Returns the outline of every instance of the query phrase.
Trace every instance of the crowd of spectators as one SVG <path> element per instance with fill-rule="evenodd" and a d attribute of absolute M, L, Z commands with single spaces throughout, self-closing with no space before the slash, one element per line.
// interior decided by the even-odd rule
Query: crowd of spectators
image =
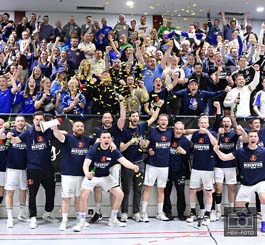
<path fill-rule="evenodd" d="M 260 33 L 253 33 L 253 27 L 248 22 L 249 13 L 245 14 L 243 24 L 239 25 L 237 20 L 233 19 L 227 24 L 223 11 L 221 20 L 217 19 L 211 20 L 209 12 L 201 30 L 199 22 L 190 23 L 188 30 L 178 31 L 172 24 L 172 18 L 165 18 L 165 24 L 157 30 L 146 20 L 146 16 L 141 16 L 139 22 L 133 19 L 128 23 L 124 15 L 119 15 L 116 26 L 109 26 L 106 18 L 102 18 L 100 23 L 91 16 L 86 16 L 85 23 L 80 26 L 75 22 L 75 17 L 71 16 L 65 26 L 59 19 L 53 27 L 49 22 L 49 15 L 41 17 L 32 12 L 29 20 L 25 15 L 17 25 L 11 20 L 8 13 L 0 14 L 0 113 L 11 113 L 30 114 L 38 110 L 51 114 L 76 114 L 81 118 L 86 114 L 103 114 L 106 110 L 116 115 L 119 111 L 119 95 L 124 96 L 124 102 L 127 112 L 134 111 L 147 115 L 152 115 L 156 107 L 156 103 L 160 98 L 166 101 L 160 112 L 177 115 L 198 115 L 205 111 L 210 115 L 215 113 L 213 105 L 214 101 L 220 101 L 224 111 L 231 108 L 237 117 L 244 117 L 256 114 L 265 119 L 264 78 L 265 24 L 260 25 Z M 258 64 L 262 73 L 259 81 L 253 82 L 255 74 L 253 64 Z"/>

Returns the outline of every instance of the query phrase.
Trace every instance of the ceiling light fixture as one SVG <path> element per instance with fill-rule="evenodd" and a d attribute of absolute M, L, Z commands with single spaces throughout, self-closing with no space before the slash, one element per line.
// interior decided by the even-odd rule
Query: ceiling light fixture
<path fill-rule="evenodd" d="M 127 1 L 126 4 L 128 7 L 133 7 L 134 5 L 134 1 Z"/>
<path fill-rule="evenodd" d="M 257 7 L 256 11 L 259 12 L 263 12 L 264 11 L 264 7 Z"/>

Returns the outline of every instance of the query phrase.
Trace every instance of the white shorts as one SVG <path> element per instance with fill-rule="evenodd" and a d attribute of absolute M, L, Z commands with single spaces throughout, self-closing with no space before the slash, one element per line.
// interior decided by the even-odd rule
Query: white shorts
<path fill-rule="evenodd" d="M 110 175 L 112 175 L 115 180 L 119 185 L 120 187 L 121 185 L 121 163 L 120 165 L 119 163 L 114 165 L 110 168 L 109 172 L 110 170 Z"/>
<path fill-rule="evenodd" d="M 7 168 L 6 171 L 5 189 L 6 190 L 16 190 L 17 186 L 20 190 L 26 190 L 27 188 L 27 179 L 26 170 L 14 169 Z"/>
<path fill-rule="evenodd" d="M 0 171 L 0 186 L 5 186 L 5 178 L 6 172 L 4 172 Z"/>
<path fill-rule="evenodd" d="M 192 189 L 196 189 L 201 187 L 202 185 L 203 187 L 203 189 L 207 191 L 213 190 L 214 176 L 214 171 L 197 170 L 193 169 L 192 168 L 190 179 L 190 188 Z"/>
<path fill-rule="evenodd" d="M 218 167 L 214 168 L 214 172 L 215 182 L 218 183 L 224 183 L 229 185 L 236 184 L 237 182 L 236 173 L 236 169 L 235 167 L 229 168 L 216 168 Z"/>
<path fill-rule="evenodd" d="M 164 188 L 166 187 L 167 180 L 168 178 L 168 172 L 169 168 L 167 167 L 155 167 L 147 164 L 146 166 L 145 173 L 144 185 L 150 186 L 154 186 L 156 179 L 157 181 L 157 187 Z"/>
<path fill-rule="evenodd" d="M 90 181 L 89 179 L 85 177 L 82 182 L 81 189 L 87 189 L 91 191 L 93 191 L 95 186 L 99 186 L 103 188 L 103 190 L 108 191 L 114 187 L 115 187 L 119 186 L 117 182 L 113 177 L 112 175 L 108 175 L 110 176 L 102 177 L 93 177 Z"/>
<path fill-rule="evenodd" d="M 66 198 L 79 197 L 80 195 L 81 185 L 84 177 L 82 176 L 72 176 L 62 175 L 61 178 L 61 182 L 62 198 Z"/>
<path fill-rule="evenodd" d="M 265 193 L 265 181 L 263 181 L 251 186 L 246 186 L 241 184 L 237 195 L 236 197 L 236 201 L 241 201 L 250 202 L 251 198 L 254 194 L 255 192 L 260 193 Z"/>

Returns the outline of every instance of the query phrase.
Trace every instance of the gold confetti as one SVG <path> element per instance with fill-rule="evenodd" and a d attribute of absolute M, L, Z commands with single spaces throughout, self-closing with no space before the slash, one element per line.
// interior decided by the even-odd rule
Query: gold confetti
<path fill-rule="evenodd" d="M 154 9 L 154 7 L 153 6 L 149 6 L 150 9 Z"/>
<path fill-rule="evenodd" d="M 195 7 L 198 5 L 195 3 L 193 3 L 192 6 Z"/>

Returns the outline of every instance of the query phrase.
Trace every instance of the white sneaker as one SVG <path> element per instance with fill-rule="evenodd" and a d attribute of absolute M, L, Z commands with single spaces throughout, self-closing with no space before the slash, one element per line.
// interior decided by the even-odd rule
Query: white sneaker
<path fill-rule="evenodd" d="M 204 216 L 202 221 L 202 225 L 207 226 L 210 224 L 210 218 L 208 216 Z"/>
<path fill-rule="evenodd" d="M 190 213 L 190 215 L 186 220 L 187 223 L 191 223 L 197 220 L 197 216 L 192 213 Z"/>
<path fill-rule="evenodd" d="M 43 219 L 48 222 L 53 223 L 59 223 L 59 220 L 53 217 L 52 215 L 45 212 L 42 217 L 42 219 Z"/>
<path fill-rule="evenodd" d="M 79 222 L 78 224 L 73 227 L 73 229 L 75 232 L 79 232 L 85 229 L 86 225 L 85 227 L 85 222 Z"/>
<path fill-rule="evenodd" d="M 132 219 L 137 222 L 142 222 L 143 221 L 139 212 L 136 213 L 132 215 Z"/>
<path fill-rule="evenodd" d="M 17 219 L 20 221 L 25 222 L 30 222 L 30 218 L 29 220 L 28 215 L 24 214 L 19 214 Z"/>
<path fill-rule="evenodd" d="M 211 222 L 215 222 L 217 220 L 216 215 L 216 211 L 215 210 L 211 210 L 210 215 L 210 220 Z"/>
<path fill-rule="evenodd" d="M 163 221 L 168 221 L 169 219 L 170 218 L 166 217 L 164 213 L 159 213 L 156 215 L 156 219 Z"/>
<path fill-rule="evenodd" d="M 127 222 L 128 218 L 128 217 L 127 213 L 122 213 L 121 216 L 120 221 L 123 222 Z"/>
<path fill-rule="evenodd" d="M 13 228 L 14 226 L 13 219 L 7 219 L 7 223 L 6 224 L 7 228 Z"/>
<path fill-rule="evenodd" d="M 67 228 L 67 221 L 62 221 L 59 227 L 60 232 L 61 231 L 65 231 Z"/>
<path fill-rule="evenodd" d="M 37 221 L 36 217 L 31 217 L 30 222 L 30 227 L 29 225 L 30 229 L 36 229 L 37 227 Z"/>
<path fill-rule="evenodd" d="M 221 211 L 218 211 L 217 209 L 216 214 L 216 218 L 217 222 L 219 220 L 221 220 Z"/>
<path fill-rule="evenodd" d="M 143 212 L 141 215 L 142 221 L 146 223 L 150 221 L 149 220 L 148 216 L 146 212 Z"/>
<path fill-rule="evenodd" d="M 128 224 L 124 222 L 120 222 L 116 217 L 114 218 L 110 218 L 108 224 L 109 226 L 118 227 L 124 227 Z"/>
<path fill-rule="evenodd" d="M 77 225 L 80 221 L 79 215 L 77 215 L 76 219 L 77 223 L 76 221 Z M 90 226 L 88 222 L 85 222 L 85 227 L 89 227 Z"/>

